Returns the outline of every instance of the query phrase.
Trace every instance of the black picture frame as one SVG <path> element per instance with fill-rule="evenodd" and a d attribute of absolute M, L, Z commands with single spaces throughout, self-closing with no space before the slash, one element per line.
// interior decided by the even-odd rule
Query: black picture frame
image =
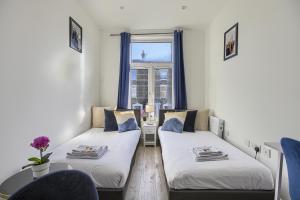
<path fill-rule="evenodd" d="M 224 33 L 224 61 L 229 59 L 233 57 L 238 55 L 238 29 L 239 23 L 237 23 L 234 25 Z"/>
<path fill-rule="evenodd" d="M 83 39 L 82 31 L 82 27 L 71 17 L 69 17 L 69 47 L 81 53 L 82 53 L 82 37 Z"/>

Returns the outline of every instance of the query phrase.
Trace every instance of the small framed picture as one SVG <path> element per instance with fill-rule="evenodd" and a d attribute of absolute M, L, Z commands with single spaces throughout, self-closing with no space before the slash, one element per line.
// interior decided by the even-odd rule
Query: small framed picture
<path fill-rule="evenodd" d="M 77 51 L 81 53 L 82 53 L 82 27 L 71 17 L 69 17 L 69 47 L 72 48 Z"/>
<path fill-rule="evenodd" d="M 228 30 L 224 33 L 224 61 L 237 55 L 238 55 L 238 23 L 237 23 Z"/>

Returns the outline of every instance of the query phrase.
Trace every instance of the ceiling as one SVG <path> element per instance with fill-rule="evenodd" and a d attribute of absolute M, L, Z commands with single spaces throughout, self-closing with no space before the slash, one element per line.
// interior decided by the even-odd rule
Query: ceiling
<path fill-rule="evenodd" d="M 228 0 L 78 0 L 85 9 L 96 21 L 101 28 L 108 28 L 106 27 L 114 28 L 143 29 L 167 29 L 179 27 L 181 28 L 198 27 L 206 26 L 215 17 Z M 186 5 L 186 8 L 181 8 Z"/>

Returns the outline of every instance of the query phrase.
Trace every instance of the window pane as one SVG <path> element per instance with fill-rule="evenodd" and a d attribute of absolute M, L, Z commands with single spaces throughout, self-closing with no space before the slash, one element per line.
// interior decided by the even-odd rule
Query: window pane
<path fill-rule="evenodd" d="M 155 112 L 156 116 L 158 115 L 159 111 L 159 109 L 171 109 L 172 107 L 172 69 L 155 69 Z"/>
<path fill-rule="evenodd" d="M 131 69 L 130 72 L 130 78 L 131 76 L 130 84 L 130 88 L 131 106 L 133 108 L 144 108 L 145 106 L 148 102 L 148 70 L 146 69 Z"/>
<path fill-rule="evenodd" d="M 131 62 L 136 63 L 155 62 L 172 62 L 172 43 L 149 43 L 151 42 L 146 43 L 138 42 L 134 42 L 136 43 L 131 43 Z"/>

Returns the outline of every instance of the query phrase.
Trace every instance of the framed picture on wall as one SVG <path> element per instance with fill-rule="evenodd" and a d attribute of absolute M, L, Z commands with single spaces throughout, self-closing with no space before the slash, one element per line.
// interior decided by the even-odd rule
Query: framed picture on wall
<path fill-rule="evenodd" d="M 237 55 L 238 55 L 238 23 L 237 23 L 228 30 L 224 33 L 224 61 Z"/>
<path fill-rule="evenodd" d="M 81 53 L 82 53 L 82 27 L 71 17 L 69 17 L 69 47 L 72 48 L 77 51 Z"/>

